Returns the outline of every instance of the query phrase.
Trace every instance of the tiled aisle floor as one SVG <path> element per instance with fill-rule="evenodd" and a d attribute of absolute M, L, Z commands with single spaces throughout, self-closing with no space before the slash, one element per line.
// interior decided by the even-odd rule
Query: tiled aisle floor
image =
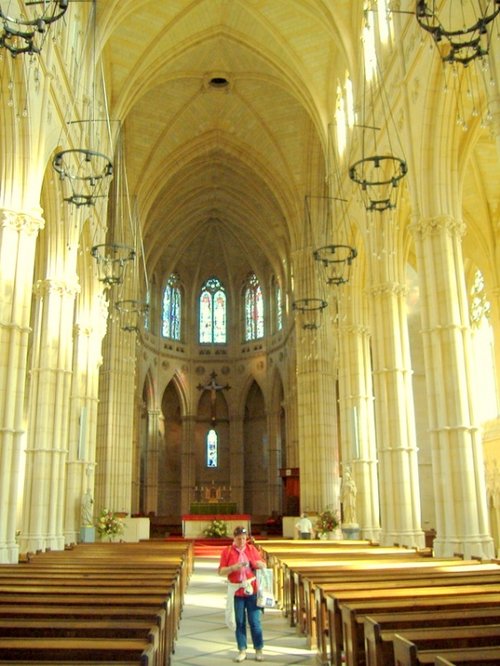
<path fill-rule="evenodd" d="M 197 557 L 193 574 L 186 594 L 180 627 L 174 655 L 172 659 L 172 666 L 218 666 L 224 663 L 231 663 L 237 653 L 234 634 L 224 623 L 225 594 L 226 590 L 225 580 L 217 575 L 218 558 L 209 557 Z M 306 649 L 305 637 L 297 635 L 295 628 L 289 626 L 287 619 L 282 616 L 281 610 L 265 610 L 262 622 L 265 643 L 264 652 L 264 664 L 285 665 L 298 664 L 312 666 L 316 664 L 315 652 Z M 249 648 L 246 663 L 254 663 L 255 657 L 248 630 Z"/>

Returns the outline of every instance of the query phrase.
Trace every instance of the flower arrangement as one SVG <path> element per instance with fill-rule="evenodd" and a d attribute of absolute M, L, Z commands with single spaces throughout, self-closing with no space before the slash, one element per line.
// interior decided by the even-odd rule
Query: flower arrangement
<path fill-rule="evenodd" d="M 203 534 L 208 537 L 227 537 L 227 526 L 224 521 L 215 519 L 211 523 L 208 527 L 204 529 Z"/>
<path fill-rule="evenodd" d="M 117 536 L 123 534 L 124 528 L 124 524 L 121 518 L 115 513 L 105 508 L 100 513 L 97 523 L 97 528 L 98 534 L 102 537 L 106 536 L 109 537 Z"/>
<path fill-rule="evenodd" d="M 338 512 L 330 510 L 325 510 L 319 514 L 316 523 L 316 531 L 321 534 L 325 534 L 333 531 L 339 526 L 340 522 Z"/>

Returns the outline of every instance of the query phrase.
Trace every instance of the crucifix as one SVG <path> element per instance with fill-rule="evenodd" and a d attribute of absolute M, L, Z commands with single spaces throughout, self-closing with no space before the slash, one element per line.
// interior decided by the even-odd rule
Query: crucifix
<path fill-rule="evenodd" d="M 216 378 L 217 374 L 214 370 L 210 375 L 210 381 L 205 385 L 200 384 L 196 387 L 202 392 L 208 390 L 210 391 L 211 409 L 211 420 L 213 427 L 216 422 L 216 396 L 218 391 L 227 390 L 231 388 L 229 384 L 221 385 L 217 384 Z"/>

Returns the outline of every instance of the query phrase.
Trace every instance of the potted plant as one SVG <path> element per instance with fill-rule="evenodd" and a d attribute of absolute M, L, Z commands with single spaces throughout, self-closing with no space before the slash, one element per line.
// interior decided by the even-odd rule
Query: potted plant
<path fill-rule="evenodd" d="M 106 508 L 104 508 L 100 513 L 96 526 L 98 534 L 102 539 L 106 538 L 110 541 L 113 541 L 115 537 L 122 535 L 124 531 L 124 524 L 120 516 Z"/>
<path fill-rule="evenodd" d="M 339 512 L 326 509 L 319 514 L 315 525 L 316 531 L 320 539 L 334 538 L 334 534 L 340 525 Z"/>
<path fill-rule="evenodd" d="M 227 526 L 225 522 L 221 520 L 214 519 L 208 527 L 203 530 L 203 534 L 208 537 L 212 537 L 219 538 L 227 536 Z"/>

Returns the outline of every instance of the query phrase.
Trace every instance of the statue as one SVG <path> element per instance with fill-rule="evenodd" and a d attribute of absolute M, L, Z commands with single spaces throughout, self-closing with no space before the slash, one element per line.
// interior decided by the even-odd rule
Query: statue
<path fill-rule="evenodd" d="M 352 478 L 349 470 L 345 469 L 342 479 L 342 482 L 340 494 L 340 498 L 343 508 L 343 524 L 351 524 L 357 525 L 356 506 L 356 499 L 357 489 L 354 481 Z"/>
<path fill-rule="evenodd" d="M 81 509 L 81 522 L 82 526 L 87 527 L 93 525 L 93 500 L 90 489 L 88 489 L 83 496 L 82 500 Z"/>

